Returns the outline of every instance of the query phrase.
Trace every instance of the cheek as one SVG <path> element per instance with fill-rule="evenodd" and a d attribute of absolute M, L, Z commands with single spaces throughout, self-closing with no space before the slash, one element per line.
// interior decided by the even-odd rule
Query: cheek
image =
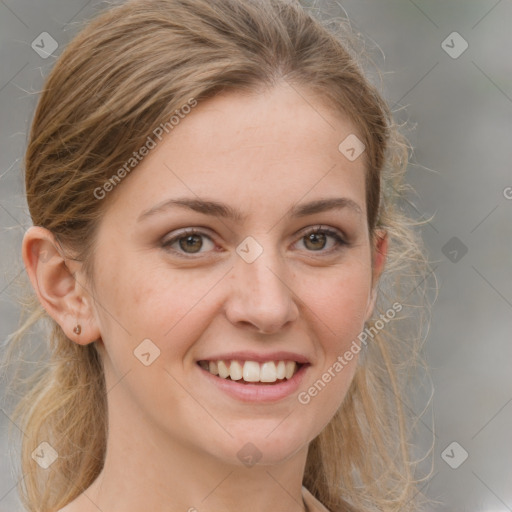
<path fill-rule="evenodd" d="M 328 349 L 333 350 L 341 350 L 346 343 L 350 343 L 353 337 L 358 335 L 364 324 L 371 291 L 371 267 L 357 261 L 353 264 L 337 267 L 320 279 L 303 280 L 301 295 L 305 304 L 309 307 L 318 319 L 316 323 L 327 334 L 326 339 L 330 340 Z"/>
<path fill-rule="evenodd" d="M 99 309 L 102 335 L 108 336 L 111 344 L 124 340 L 134 348 L 144 339 L 149 338 L 157 345 L 164 355 L 166 351 L 171 351 L 174 358 L 188 348 L 194 339 L 198 338 L 212 317 L 211 291 L 216 285 L 220 286 L 225 269 L 218 272 L 206 271 L 202 272 L 181 269 L 172 269 L 161 262 L 147 263 L 140 259 L 117 261 L 115 266 L 105 265 L 104 270 L 97 277 L 101 294 Z"/>
<path fill-rule="evenodd" d="M 371 267 L 363 263 L 366 259 L 362 258 L 349 265 L 340 266 L 327 278 L 318 279 L 315 287 L 309 286 L 309 294 L 303 289 L 302 293 L 304 297 L 308 296 L 306 312 L 309 318 L 308 323 L 314 327 L 313 335 L 317 341 L 317 364 L 298 399 L 301 406 L 305 408 L 304 413 L 317 425 L 325 425 L 340 406 L 352 381 L 357 365 L 361 344 L 358 338 L 363 328 L 371 289 Z"/>

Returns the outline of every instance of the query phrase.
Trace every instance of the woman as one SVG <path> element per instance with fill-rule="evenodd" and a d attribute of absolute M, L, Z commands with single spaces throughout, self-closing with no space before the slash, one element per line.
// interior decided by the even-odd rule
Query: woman
<path fill-rule="evenodd" d="M 420 294 L 426 268 L 416 239 L 396 205 L 407 160 L 407 147 L 399 135 L 385 102 L 365 78 L 345 43 L 293 2 L 273 0 L 133 0 L 105 12 L 85 28 L 63 52 L 47 80 L 34 117 L 26 157 L 26 193 L 33 224 L 23 240 L 23 260 L 40 305 L 22 330 L 42 316 L 51 320 L 50 360 L 16 411 L 24 432 L 22 497 L 29 511 L 264 511 L 401 511 L 414 509 L 415 483 L 401 389 L 416 353 L 415 332 L 398 336 L 398 327 L 408 318 L 412 295 Z"/>

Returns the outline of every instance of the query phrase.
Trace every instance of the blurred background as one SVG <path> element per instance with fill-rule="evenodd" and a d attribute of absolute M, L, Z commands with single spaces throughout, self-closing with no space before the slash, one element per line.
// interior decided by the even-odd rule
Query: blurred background
<path fill-rule="evenodd" d="M 428 220 L 421 229 L 439 287 L 425 350 L 435 393 L 417 432 L 418 454 L 426 451 L 434 438 L 432 475 L 421 489 L 433 501 L 428 511 L 512 512 L 512 278 L 512 2 L 505 0 L 309 0 L 307 4 L 320 9 L 327 17 L 347 14 L 354 29 L 362 34 L 382 75 L 378 85 L 401 122 L 407 122 L 406 134 L 415 150 L 407 177 L 417 193 L 407 205 L 414 217 Z M 105 2 L 78 0 L 0 0 L 0 340 L 4 340 L 17 326 L 19 311 L 16 301 L 16 279 L 23 271 L 19 257 L 22 235 L 30 224 L 23 195 L 22 161 L 28 130 L 43 81 L 54 61 L 82 24 L 106 7 Z M 22 511 L 9 458 L 13 453 L 6 436 L 10 421 L 7 404 L 0 403 L 0 512 Z M 425 404 L 418 403 L 418 413 Z"/>

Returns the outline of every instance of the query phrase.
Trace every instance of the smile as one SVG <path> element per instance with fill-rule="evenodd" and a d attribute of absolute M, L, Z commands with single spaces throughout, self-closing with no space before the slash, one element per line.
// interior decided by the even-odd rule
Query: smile
<path fill-rule="evenodd" d="M 212 361 L 202 360 L 197 363 L 203 368 L 211 374 L 220 378 L 244 383 L 277 383 L 292 379 L 302 365 L 294 361 L 285 360 L 260 362 L 248 360 L 247 361 L 231 360 L 222 360 Z"/>

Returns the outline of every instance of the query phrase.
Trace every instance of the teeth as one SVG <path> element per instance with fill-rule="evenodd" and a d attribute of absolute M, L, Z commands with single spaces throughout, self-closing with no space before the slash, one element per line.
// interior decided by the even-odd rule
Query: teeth
<path fill-rule="evenodd" d="M 242 379 L 243 375 L 242 367 L 240 363 L 237 361 L 232 361 L 230 365 L 230 374 L 231 380 L 238 380 Z"/>
<path fill-rule="evenodd" d="M 218 361 L 218 373 L 220 377 L 225 379 L 230 376 L 230 371 L 228 367 L 226 366 L 225 362 L 221 360 L 222 361 Z"/>
<path fill-rule="evenodd" d="M 285 373 L 285 378 L 288 379 L 292 378 L 293 375 L 295 371 L 296 365 L 296 363 L 292 361 L 288 361 L 286 362 Z"/>
<path fill-rule="evenodd" d="M 247 382 L 256 382 L 260 381 L 260 366 L 257 362 L 251 361 L 245 361 L 243 368 L 243 379 Z"/>
<path fill-rule="evenodd" d="M 277 379 L 277 374 L 275 362 L 272 361 L 261 364 L 260 379 L 261 382 L 275 382 Z"/>
<path fill-rule="evenodd" d="M 286 375 L 286 366 L 284 361 L 279 361 L 276 368 L 276 378 L 279 379 L 284 379 Z"/>
<path fill-rule="evenodd" d="M 294 361 L 270 361 L 262 363 L 251 361 L 240 362 L 235 360 L 231 361 L 226 361 L 220 360 L 218 361 L 200 361 L 200 366 L 211 373 L 225 379 L 230 378 L 235 381 L 243 380 L 246 382 L 261 382 L 270 383 L 285 379 L 291 379 L 297 370 L 297 363 Z"/>
<path fill-rule="evenodd" d="M 213 375 L 217 375 L 218 373 L 218 367 L 217 362 L 214 361 L 210 361 L 209 364 L 209 372 L 213 374 Z"/>

